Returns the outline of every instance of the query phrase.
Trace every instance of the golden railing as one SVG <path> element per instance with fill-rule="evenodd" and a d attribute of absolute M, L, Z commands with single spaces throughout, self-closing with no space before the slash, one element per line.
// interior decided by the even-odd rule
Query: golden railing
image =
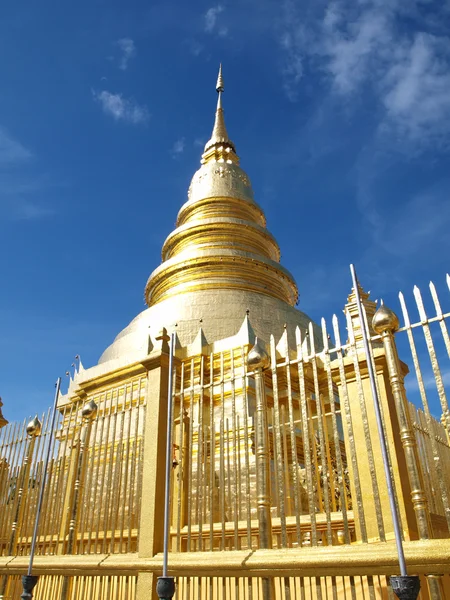
<path fill-rule="evenodd" d="M 77 481 L 77 465 L 84 426 L 80 415 L 81 401 L 61 408 L 54 433 L 54 444 L 52 448 L 36 550 L 36 554 L 51 555 L 66 554 L 70 528 L 75 527 L 74 543 L 70 554 L 109 552 L 137 552 L 142 462 L 142 441 L 144 425 L 145 395 L 145 378 L 92 395 L 99 408 L 96 418 L 90 427 L 90 442 L 85 451 L 81 481 Z M 50 411 L 42 416 L 42 433 L 33 441 L 26 435 L 26 423 L 7 425 L 0 433 L 0 555 L 14 554 L 23 555 L 29 552 L 43 465 L 43 458 L 50 442 Z M 76 523 L 70 524 L 75 487 L 81 490 L 76 513 Z"/>
<path fill-rule="evenodd" d="M 178 578 L 178 600 L 345 598 L 393 598 L 387 576 L 399 572 L 366 362 L 370 361 L 374 368 L 408 569 L 422 577 L 422 600 L 450 597 L 450 444 L 450 416 L 448 399 L 450 344 L 447 324 L 449 317 L 431 283 L 429 297 L 414 289 L 414 305 L 419 319 L 410 318 L 404 296 L 400 293 L 401 326 L 370 333 L 370 354 L 366 356 L 361 343 L 361 324 L 350 295 L 344 325 L 334 315 L 330 325 L 324 322 L 264 340 L 269 362 L 263 366 L 248 365 L 248 356 L 254 343 L 249 322 L 247 339 L 224 340 L 208 346 L 177 347 L 175 358 L 171 515 L 169 570 Z M 167 336 L 162 332 L 159 345 L 135 369 L 138 375 L 112 373 L 110 384 L 89 382 L 91 391 L 60 407 L 48 475 L 35 566 L 42 577 L 34 595 L 58 598 L 65 589 L 67 598 L 146 598 L 154 593 L 154 577 L 161 572 L 164 443 L 168 366 Z M 4 599 L 19 599 L 19 574 L 25 571 L 45 453 L 51 434 L 48 414 L 42 417 L 42 433 L 32 441 L 26 434 L 26 423 L 9 425 L 0 431 L 0 572 L 5 575 Z M 80 408 L 91 398 L 99 407 L 95 418 L 89 423 L 80 417 Z M 264 407 L 264 431 L 257 431 L 256 413 Z M 376 310 L 364 296 L 368 322 Z"/>

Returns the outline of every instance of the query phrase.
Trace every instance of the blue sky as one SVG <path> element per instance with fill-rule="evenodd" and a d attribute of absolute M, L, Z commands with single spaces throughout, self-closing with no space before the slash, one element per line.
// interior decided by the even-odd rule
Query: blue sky
<path fill-rule="evenodd" d="M 159 264 L 161 244 L 172 228 L 212 126 L 216 97 L 214 89 L 218 63 L 223 61 L 226 90 L 224 100 L 227 127 L 282 252 L 282 263 L 295 275 L 300 291 L 300 308 L 317 320 L 341 311 L 351 285 L 348 264 L 354 261 L 364 287 L 399 311 L 397 292 L 402 289 L 413 307 L 412 285 L 425 289 L 430 279 L 435 280 L 445 310 L 450 310 L 445 275 L 449 268 L 450 184 L 450 2 L 403 0 L 320 1 L 248 0 L 214 2 L 81 0 L 75 3 L 42 2 L 36 3 L 4 2 L 0 22 L 0 228 L 0 389 L 6 418 L 14 420 L 51 404 L 54 379 L 67 370 L 78 352 L 85 366 L 92 366 L 117 333 L 144 307 L 143 291 L 148 275 Z"/>

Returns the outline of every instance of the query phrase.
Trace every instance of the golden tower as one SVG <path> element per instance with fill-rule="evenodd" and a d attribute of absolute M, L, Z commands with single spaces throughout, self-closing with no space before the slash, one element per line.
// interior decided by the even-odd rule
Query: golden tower
<path fill-rule="evenodd" d="M 264 212 L 254 199 L 250 179 L 240 166 L 235 146 L 229 138 L 225 124 L 222 96 L 224 90 L 223 77 L 220 69 L 217 84 L 218 100 L 212 134 L 204 149 L 200 167 L 193 177 L 188 192 L 188 200 L 182 206 L 178 214 L 176 229 L 167 237 L 162 249 L 162 263 L 150 276 L 144 293 L 149 308 L 136 317 L 116 338 L 100 359 L 101 364 L 141 352 L 147 347 L 149 327 L 150 334 L 164 327 L 170 332 L 175 328 L 182 346 L 191 343 L 197 335 L 200 322 L 206 339 L 209 343 L 237 334 L 248 311 L 255 334 L 267 340 L 271 333 L 280 336 L 286 323 L 291 331 L 298 325 L 306 329 L 310 321 L 308 317 L 294 308 L 298 298 L 297 286 L 291 274 L 279 263 L 280 251 L 276 241 L 267 229 Z"/>

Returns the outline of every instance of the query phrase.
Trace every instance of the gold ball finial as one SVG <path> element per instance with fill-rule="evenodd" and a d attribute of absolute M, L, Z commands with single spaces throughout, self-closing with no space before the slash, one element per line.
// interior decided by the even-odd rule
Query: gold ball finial
<path fill-rule="evenodd" d="M 83 419 L 90 420 L 94 419 L 97 413 L 98 407 L 96 403 L 92 399 L 86 403 L 82 408 L 81 411 L 81 415 Z"/>
<path fill-rule="evenodd" d="M 383 304 L 378 309 L 375 313 L 372 322 L 372 326 L 374 330 L 377 334 L 381 334 L 385 331 L 389 331 L 394 332 L 398 330 L 399 326 L 399 320 L 396 314 L 392 310 L 388 308 Z"/>
<path fill-rule="evenodd" d="M 248 367 L 255 369 L 259 369 L 263 370 L 267 368 L 270 364 L 270 360 L 268 355 L 263 345 L 256 336 L 254 346 L 250 351 L 247 358 L 247 363 Z"/>
<path fill-rule="evenodd" d="M 40 435 L 42 427 L 41 423 L 39 420 L 37 415 L 27 424 L 26 429 L 27 435 L 30 437 L 36 437 Z"/>
<path fill-rule="evenodd" d="M 218 77 L 216 85 L 216 91 L 219 93 L 224 91 L 224 85 L 222 73 L 222 65 L 220 62 Z"/>

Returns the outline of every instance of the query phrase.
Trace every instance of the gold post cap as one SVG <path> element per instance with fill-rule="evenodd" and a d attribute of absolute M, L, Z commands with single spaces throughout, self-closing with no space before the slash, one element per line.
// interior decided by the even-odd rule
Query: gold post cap
<path fill-rule="evenodd" d="M 86 404 L 82 407 L 81 411 L 81 415 L 83 419 L 90 420 L 94 419 L 97 413 L 98 407 L 96 403 L 91 399 L 90 401 L 86 402 Z"/>
<path fill-rule="evenodd" d="M 42 427 L 41 423 L 39 420 L 37 415 L 27 424 L 26 429 L 28 436 L 32 437 L 36 437 L 40 435 Z"/>
<path fill-rule="evenodd" d="M 398 330 L 399 326 L 399 320 L 396 314 L 392 310 L 388 308 L 384 305 L 381 305 L 375 313 L 372 322 L 372 326 L 374 330 L 377 334 L 381 334 L 385 331 L 389 331 L 394 332 Z"/>
<path fill-rule="evenodd" d="M 256 336 L 254 346 L 250 351 L 247 357 L 247 366 L 254 369 L 259 369 L 264 370 L 269 366 L 270 362 L 269 356 L 260 340 Z"/>

